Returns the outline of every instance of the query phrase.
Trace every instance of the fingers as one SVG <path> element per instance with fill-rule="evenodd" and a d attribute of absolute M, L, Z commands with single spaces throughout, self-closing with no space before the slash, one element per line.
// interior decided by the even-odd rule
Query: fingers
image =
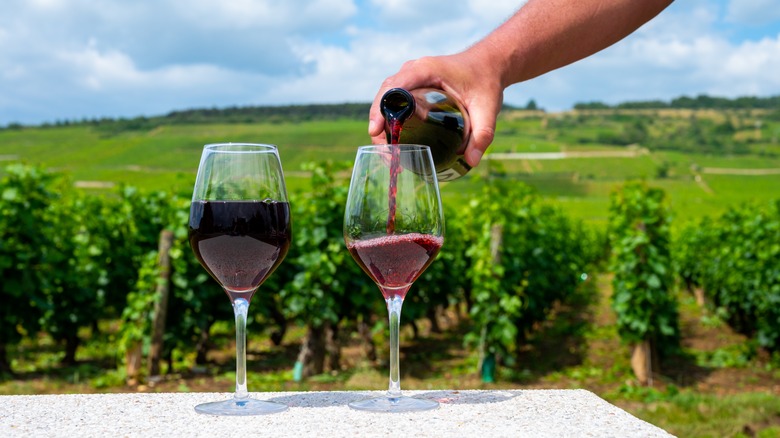
<path fill-rule="evenodd" d="M 379 107 L 379 104 L 381 97 L 386 91 L 384 88 L 380 88 L 379 93 L 375 97 L 370 108 L 369 114 L 368 135 L 374 140 L 383 133 L 384 123 L 384 118 L 381 114 Z"/>
<path fill-rule="evenodd" d="M 464 157 L 469 165 L 472 167 L 476 167 L 480 162 L 482 157 L 491 143 L 495 132 L 494 128 L 484 128 L 474 131 L 472 134 L 472 138 L 467 147 Z"/>
<path fill-rule="evenodd" d="M 372 140 L 372 144 L 383 144 L 388 143 L 386 134 L 385 133 L 385 119 L 380 110 L 380 104 L 382 97 L 390 87 L 385 84 L 391 79 L 387 79 L 383 84 L 375 97 L 370 109 L 369 116 L 368 133 Z"/>
<path fill-rule="evenodd" d="M 408 89 L 408 90 L 427 87 L 441 88 L 441 81 L 438 77 L 437 59 L 433 57 L 427 57 L 405 62 L 397 73 L 384 80 L 377 93 L 372 103 L 369 113 L 368 133 L 376 143 L 378 138 L 382 142 L 386 142 L 383 135 L 384 125 L 384 119 L 379 109 L 379 105 L 382 97 L 389 89 L 397 87 Z"/>
<path fill-rule="evenodd" d="M 476 167 L 480 162 L 482 157 L 494 139 L 497 116 L 501 106 L 502 95 L 499 95 L 497 99 L 490 93 L 479 94 L 472 102 L 467 104 L 471 123 L 471 134 L 464 156 L 469 165 Z"/>
<path fill-rule="evenodd" d="M 378 120 L 370 116 L 369 124 L 368 129 L 368 134 L 373 138 L 379 135 L 383 130 L 383 125 L 381 120 Z"/>
<path fill-rule="evenodd" d="M 372 144 L 385 144 L 389 143 L 387 139 L 387 135 L 385 133 L 383 129 L 380 134 L 376 135 L 372 135 L 371 138 Z"/>

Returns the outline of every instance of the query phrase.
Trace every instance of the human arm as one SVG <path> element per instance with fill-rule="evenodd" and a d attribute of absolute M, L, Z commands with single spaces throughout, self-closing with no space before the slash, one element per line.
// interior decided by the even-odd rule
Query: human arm
<path fill-rule="evenodd" d="M 530 0 L 505 22 L 483 39 L 462 52 L 451 55 L 426 57 L 406 62 L 396 74 L 387 78 L 382 84 L 372 105 L 369 117 L 369 133 L 376 142 L 384 142 L 383 122 L 378 103 L 384 92 L 393 87 L 412 89 L 426 87 L 442 89 L 460 101 L 468 111 L 471 122 L 471 135 L 468 141 L 465 156 L 469 165 L 476 166 L 494 138 L 496 119 L 502 103 L 504 89 L 513 84 L 528 80 L 591 55 L 621 40 L 662 11 L 673 0 Z"/>

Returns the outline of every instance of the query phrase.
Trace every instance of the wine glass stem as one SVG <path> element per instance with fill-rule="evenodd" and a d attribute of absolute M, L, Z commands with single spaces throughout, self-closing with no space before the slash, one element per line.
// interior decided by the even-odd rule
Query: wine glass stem
<path fill-rule="evenodd" d="M 233 301 L 233 306 L 235 318 L 236 332 L 236 384 L 235 399 L 244 399 L 248 398 L 248 394 L 246 378 L 246 324 L 249 302 L 242 298 L 238 298 Z"/>
<path fill-rule="evenodd" d="M 397 295 L 394 295 L 386 300 L 389 317 L 390 339 L 390 359 L 389 364 L 390 368 L 388 396 L 393 397 L 401 397 L 399 357 L 399 327 L 403 298 Z"/>

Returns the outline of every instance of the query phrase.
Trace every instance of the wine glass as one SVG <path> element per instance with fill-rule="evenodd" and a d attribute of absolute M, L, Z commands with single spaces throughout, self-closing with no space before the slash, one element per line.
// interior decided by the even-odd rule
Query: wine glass
<path fill-rule="evenodd" d="M 390 333 L 390 359 L 389 390 L 385 396 L 349 403 L 352 409 L 382 412 L 405 412 L 435 409 L 439 404 L 435 401 L 402 396 L 400 385 L 399 356 L 399 323 L 403 301 L 412 284 L 434 259 L 442 246 L 444 224 L 439 190 L 433 160 L 428 146 L 414 145 L 373 145 L 359 148 L 354 166 L 345 210 L 344 235 L 347 248 L 354 259 L 377 285 L 384 296 L 388 309 Z"/>
<path fill-rule="evenodd" d="M 250 398 L 247 390 L 246 377 L 246 319 L 250 300 L 258 288 L 283 260 L 291 244 L 291 217 L 281 164 L 276 147 L 272 145 L 236 143 L 206 145 L 203 150 L 194 188 L 189 221 L 189 241 L 198 260 L 208 273 L 221 285 L 233 305 L 236 327 L 236 391 L 232 399 L 201 404 L 195 407 L 196 412 L 217 415 L 255 415 L 279 412 L 288 409 L 285 405 Z"/>

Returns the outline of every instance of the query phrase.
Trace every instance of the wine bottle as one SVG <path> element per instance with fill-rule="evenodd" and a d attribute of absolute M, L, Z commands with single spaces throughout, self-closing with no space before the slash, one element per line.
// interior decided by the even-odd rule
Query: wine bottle
<path fill-rule="evenodd" d="M 450 181 L 465 175 L 471 168 L 464 158 L 465 148 L 470 128 L 467 112 L 455 99 L 441 90 L 426 88 L 407 90 L 400 88 L 394 88 L 387 91 L 383 96 L 380 103 L 380 110 L 385 119 L 385 131 L 389 143 L 426 145 L 430 147 L 438 181 Z"/>

